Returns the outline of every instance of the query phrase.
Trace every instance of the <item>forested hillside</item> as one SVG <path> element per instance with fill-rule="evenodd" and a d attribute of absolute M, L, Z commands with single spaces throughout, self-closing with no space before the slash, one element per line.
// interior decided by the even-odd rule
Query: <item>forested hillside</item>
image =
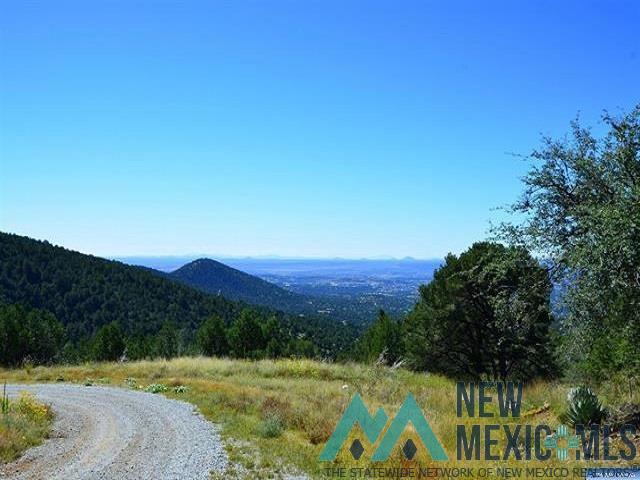
<path fill-rule="evenodd" d="M 215 313 L 228 321 L 239 312 L 238 306 L 221 297 L 205 295 L 190 288 L 173 283 L 144 270 L 76 252 L 20 236 L 0 233 L 0 299 L 6 303 L 18 303 L 49 311 L 67 327 L 68 334 L 74 339 L 93 333 L 98 327 L 117 320 L 126 331 L 148 334 L 156 332 L 165 320 L 171 320 L 179 327 L 195 329 L 205 316 Z"/>
<path fill-rule="evenodd" d="M 308 312 L 312 311 L 312 306 L 308 305 L 306 297 L 287 290 L 262 279 L 233 268 L 211 259 L 203 258 L 189 263 L 168 274 L 167 277 L 208 293 L 219 295 L 229 299 L 242 301 L 250 304 L 266 306 L 276 309 L 295 313 Z"/>
<path fill-rule="evenodd" d="M 246 305 L 228 300 L 221 296 L 207 294 L 162 277 L 148 270 L 83 254 L 25 237 L 0 232 L 0 302 L 6 305 L 17 304 L 51 314 L 64 325 L 66 341 L 76 344 L 93 337 L 101 327 L 116 325 L 127 338 L 139 338 L 141 343 L 165 329 L 176 331 L 184 348 L 194 343 L 196 331 L 207 318 L 220 318 L 225 326 L 229 326 L 240 317 Z M 304 347 L 305 354 L 333 355 L 351 342 L 356 333 L 350 329 L 332 321 L 296 317 L 258 307 L 251 316 L 259 325 L 271 318 L 276 319 L 283 343 L 305 339 L 314 348 Z"/>

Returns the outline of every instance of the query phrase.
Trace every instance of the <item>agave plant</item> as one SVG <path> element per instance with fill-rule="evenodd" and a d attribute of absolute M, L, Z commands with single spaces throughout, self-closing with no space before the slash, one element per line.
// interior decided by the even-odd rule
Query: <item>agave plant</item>
<path fill-rule="evenodd" d="M 567 398 L 568 406 L 567 410 L 563 416 L 563 420 L 571 426 L 581 425 L 588 426 L 592 424 L 600 424 L 607 415 L 607 412 L 595 393 L 589 388 L 585 386 L 580 386 L 570 390 Z"/>

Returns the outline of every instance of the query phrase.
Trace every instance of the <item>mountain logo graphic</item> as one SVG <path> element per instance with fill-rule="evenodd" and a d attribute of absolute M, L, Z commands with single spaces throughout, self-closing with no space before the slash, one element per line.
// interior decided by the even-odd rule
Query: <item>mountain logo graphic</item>
<path fill-rule="evenodd" d="M 372 461 L 384 461 L 388 459 L 394 447 L 410 422 L 434 461 L 448 461 L 448 456 L 430 426 L 412 394 L 408 394 L 400 409 L 391 422 L 371 458 Z M 375 415 L 371 416 L 359 394 L 356 394 L 353 398 L 321 453 L 319 457 L 320 461 L 334 461 L 356 423 L 360 425 L 370 443 L 375 444 L 385 427 L 389 419 L 387 415 L 382 408 L 378 409 Z M 404 445 L 402 451 L 410 461 L 418 450 L 410 438 Z M 350 451 L 355 460 L 360 458 L 364 450 L 361 442 L 357 439 L 351 444 Z"/>

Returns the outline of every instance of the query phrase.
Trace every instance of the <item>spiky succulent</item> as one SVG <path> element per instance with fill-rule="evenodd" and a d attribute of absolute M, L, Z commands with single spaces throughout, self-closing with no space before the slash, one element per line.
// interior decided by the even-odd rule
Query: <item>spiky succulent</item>
<path fill-rule="evenodd" d="M 563 420 L 571 426 L 581 425 L 588 426 L 594 424 L 601 424 L 608 413 L 597 396 L 591 389 L 586 386 L 580 386 L 570 390 L 567 398 L 568 406 L 567 410 L 563 416 Z"/>

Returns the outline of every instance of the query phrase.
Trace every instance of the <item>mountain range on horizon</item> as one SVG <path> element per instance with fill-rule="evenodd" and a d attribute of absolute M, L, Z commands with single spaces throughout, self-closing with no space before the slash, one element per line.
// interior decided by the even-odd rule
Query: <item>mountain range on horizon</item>
<path fill-rule="evenodd" d="M 171 272 L 195 260 L 203 258 L 213 259 L 224 264 L 251 274 L 259 276 L 263 273 L 268 272 L 270 266 L 277 265 L 280 269 L 294 265 L 305 265 L 312 269 L 329 265 L 347 265 L 365 268 L 369 265 L 391 270 L 401 268 L 417 273 L 426 270 L 430 271 L 433 264 L 440 265 L 443 260 L 438 258 L 428 259 L 419 259 L 412 257 L 397 258 L 389 256 L 384 256 L 364 258 L 321 257 L 304 257 L 269 255 L 259 256 L 230 256 L 207 254 L 186 254 L 184 255 L 148 255 L 126 256 L 111 256 L 107 258 L 131 265 L 143 266 L 166 272 Z"/>

